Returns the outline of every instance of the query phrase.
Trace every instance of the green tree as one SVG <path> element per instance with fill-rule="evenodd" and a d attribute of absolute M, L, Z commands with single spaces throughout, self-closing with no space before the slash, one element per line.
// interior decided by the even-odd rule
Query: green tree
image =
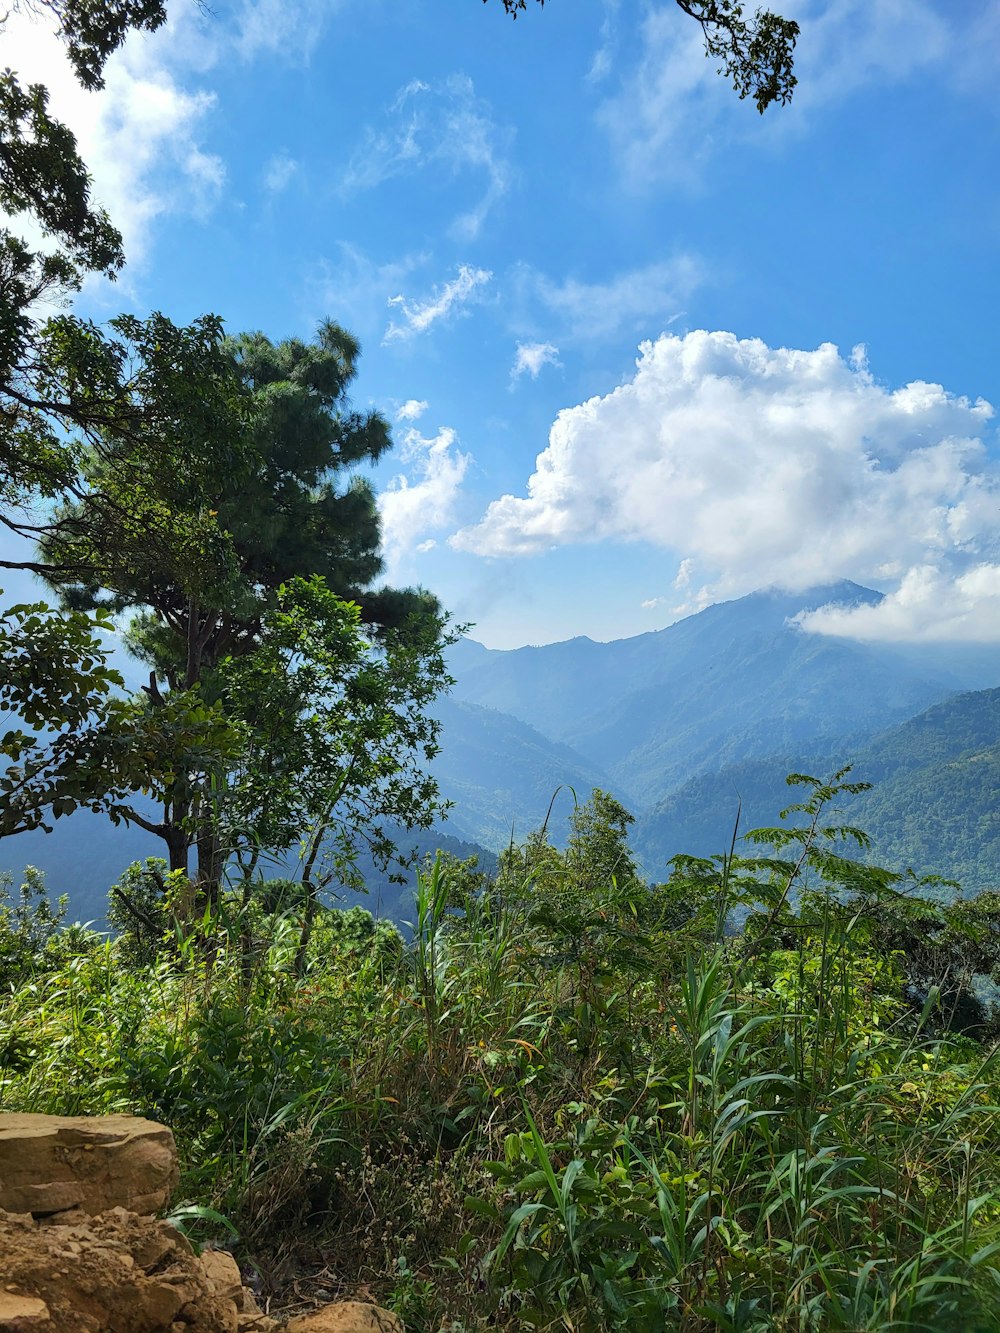
<path fill-rule="evenodd" d="M 174 688 L 192 686 L 224 657 L 254 651 L 263 615 L 283 582 L 319 573 L 338 595 L 361 604 L 365 623 L 379 627 L 403 624 L 417 613 L 437 615 L 437 601 L 425 593 L 372 588 L 382 568 L 378 511 L 372 486 L 353 473 L 358 464 L 375 462 L 392 444 L 387 422 L 376 412 L 359 413 L 351 407 L 347 392 L 357 373 L 358 342 L 339 326 L 327 321 L 312 345 L 293 339 L 276 345 L 262 334 L 245 335 L 225 343 L 245 417 L 220 405 L 208 414 L 194 410 L 179 441 L 172 421 L 103 439 L 101 449 L 83 456 L 80 468 L 89 493 L 66 505 L 41 545 L 51 581 L 71 604 L 135 611 L 129 646 Z M 198 548 L 188 562 L 189 547 L 168 532 L 163 543 L 151 543 L 135 517 L 136 508 L 164 512 L 185 528 L 204 524 L 220 538 L 216 549 Z M 151 473 L 147 463 L 151 444 L 163 464 Z M 92 500 L 110 491 L 119 503 L 108 505 Z M 188 408 L 182 394 L 178 416 Z"/>
<path fill-rule="evenodd" d="M 0 838 L 38 828 L 51 829 L 51 821 L 83 808 L 121 819 L 129 808 L 121 803 L 139 789 L 161 799 L 201 771 L 213 770 L 234 758 L 243 731 L 224 717 L 218 703 L 206 705 L 198 691 L 179 691 L 156 708 L 122 695 L 122 676 L 109 665 L 109 650 L 102 636 L 111 636 L 114 625 L 103 613 L 57 612 L 42 602 L 14 606 L 0 616 L 0 710 L 12 725 L 0 735 L 0 755 L 7 761 L 0 775 Z"/>
<path fill-rule="evenodd" d="M 46 89 L 36 84 L 24 90 L 9 70 L 0 74 L 0 211 L 8 217 L 24 213 L 54 244 L 54 248 L 34 249 L 8 226 L 0 227 L 0 502 L 16 501 L 34 490 L 44 495 L 58 494 L 73 477 L 73 461 L 49 412 L 57 405 L 45 394 L 45 370 L 39 371 L 39 339 L 42 326 L 31 311 L 43 300 L 78 288 L 89 271 L 113 277 L 124 263 L 120 237 L 103 210 L 91 206 L 88 177 L 71 132 L 48 114 Z M 84 410 L 75 424 L 86 424 L 90 414 Z"/>
<path fill-rule="evenodd" d="M 60 493 L 73 476 L 73 455 L 66 452 L 58 426 L 69 406 L 46 396 L 44 359 L 39 356 L 38 338 L 45 325 L 32 312 L 43 299 L 78 290 L 85 276 L 92 273 L 114 278 L 124 263 L 121 238 L 104 210 L 92 203 L 89 177 L 71 130 L 50 115 L 46 88 L 38 83 L 24 87 L 10 69 L 0 71 L 0 210 L 8 220 L 22 216 L 47 238 L 48 244 L 34 248 L 7 223 L 0 228 L 0 501 L 9 502 L 35 490 L 49 496 Z M 160 0 L 118 0 L 104 4 L 83 0 L 39 0 L 38 7 L 53 13 L 79 81 L 88 90 L 102 87 L 104 62 L 133 28 L 154 30 L 166 19 Z M 77 399 L 73 424 L 84 427 L 100 413 L 100 405 Z M 14 3 L 13 12 L 37 6 Z"/>
<path fill-rule="evenodd" d="M 14 506 L 33 494 L 52 499 L 73 491 L 77 480 L 78 454 L 73 432 L 108 431 L 133 419 L 135 402 L 126 383 L 117 397 L 106 374 L 117 348 L 100 348 L 100 334 L 93 326 L 66 319 L 39 319 L 38 308 L 78 291 L 87 275 L 100 274 L 113 280 L 124 264 L 121 237 L 104 210 L 92 201 L 90 178 L 71 130 L 49 114 L 47 89 L 39 83 L 24 87 L 10 69 L 0 71 L 0 345 L 0 506 Z M 55 17 L 72 66 L 83 88 L 101 88 L 105 61 L 132 29 L 155 30 L 166 18 L 161 0 L 27 0 L 15 1 L 10 12 L 46 10 Z M 77 361 L 72 375 L 64 375 L 69 331 L 85 334 L 91 356 Z M 33 561 L 4 560 L 2 568 L 33 568 Z M 21 222 L 28 236 L 39 232 L 46 238 L 41 246 L 16 231 Z M 10 512 L 0 512 L 0 523 L 13 527 Z"/>
<path fill-rule="evenodd" d="M 773 103 L 787 104 L 791 99 L 797 81 L 793 73 L 794 50 L 800 30 L 798 23 L 768 10 L 757 9 L 748 20 L 741 0 L 674 0 L 680 9 L 699 24 L 703 34 L 706 56 L 720 60 L 719 72 L 728 76 L 741 100 L 751 95 L 761 115 Z M 505 11 L 514 18 L 527 9 L 527 0 L 502 0 Z"/>
<path fill-rule="evenodd" d="M 348 876 L 358 842 L 364 842 L 382 864 L 395 850 L 389 828 L 429 827 L 440 808 L 436 785 L 424 767 L 437 751 L 438 723 L 428 716 L 429 705 L 448 681 L 442 653 L 453 638 L 446 633 L 443 617 L 418 616 L 417 623 L 385 628 L 376 643 L 362 633 L 359 606 L 332 593 L 321 575 L 293 580 L 278 589 L 274 604 L 264 613 L 255 650 L 225 659 L 212 678 L 226 714 L 242 727 L 244 741 L 236 764 L 218 773 L 204 792 L 196 824 L 200 881 L 217 885 L 226 859 L 238 857 L 246 885 L 251 885 L 262 849 L 281 852 L 302 841 L 302 878 L 310 919 L 317 894 L 334 875 Z M 332 856 L 332 864 L 324 867 L 321 852 Z"/>
<path fill-rule="evenodd" d="M 358 463 L 376 461 L 392 441 L 382 416 L 353 410 L 346 393 L 357 372 L 358 343 L 336 324 L 324 323 L 314 344 L 249 335 L 219 344 L 217 325 L 179 331 L 154 319 L 118 327 L 141 367 L 158 367 L 164 342 L 174 350 L 163 373 L 131 380 L 134 420 L 126 431 L 114 423 L 80 451 L 81 488 L 42 533 L 41 566 L 68 606 L 133 613 L 127 644 L 151 669 L 147 711 L 153 719 L 165 707 L 213 709 L 239 731 L 244 751 L 187 758 L 174 747 L 170 779 L 140 785 L 155 792 L 162 818 L 122 802 L 117 813 L 166 839 L 171 870 L 186 870 L 190 846 L 199 846 L 199 877 L 210 897 L 217 896 L 222 864 L 237 849 L 285 849 L 308 829 L 328 828 L 330 812 L 350 798 L 353 816 L 383 850 L 382 814 L 406 825 L 429 823 L 434 786 L 398 756 L 433 752 L 437 728 L 420 712 L 446 680 L 441 656 L 445 622 L 435 598 L 423 591 L 373 588 L 381 569 L 379 517 L 372 487 L 351 474 Z M 66 365 L 76 365 L 89 331 L 72 326 Z M 375 642 L 362 638 L 360 625 L 368 626 Z"/>
<path fill-rule="evenodd" d="M 58 33 L 66 46 L 68 56 L 80 83 L 90 91 L 104 86 L 103 70 L 108 57 L 121 45 L 131 30 L 156 31 L 166 20 L 166 10 L 161 0 L 35 0 L 15 0 L 11 8 L 12 13 L 47 11 L 58 21 Z"/>
<path fill-rule="evenodd" d="M 61 896 L 54 905 L 46 888 L 44 873 L 29 864 L 25 869 L 16 900 L 12 894 L 13 880 L 9 873 L 0 874 L 0 992 L 11 992 L 24 983 L 35 970 L 43 966 L 46 949 L 62 929 L 68 908 L 67 897 Z"/>
<path fill-rule="evenodd" d="M 570 818 L 571 834 L 566 853 L 566 865 L 572 869 L 580 887 L 598 895 L 611 892 L 614 888 L 628 889 L 637 883 L 646 888 L 628 845 L 628 832 L 635 819 L 615 798 L 596 787 L 585 804 L 574 809 Z"/>

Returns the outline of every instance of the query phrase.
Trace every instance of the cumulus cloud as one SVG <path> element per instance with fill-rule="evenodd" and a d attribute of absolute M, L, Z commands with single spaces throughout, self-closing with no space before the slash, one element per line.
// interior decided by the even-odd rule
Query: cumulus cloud
<path fill-rule="evenodd" d="M 415 79 L 401 89 L 388 109 L 381 128 L 368 127 L 348 165 L 343 184 L 349 193 L 372 189 L 392 178 L 435 167 L 453 176 L 471 173 L 485 179 L 485 187 L 473 205 L 455 218 L 451 232 L 464 239 L 476 236 L 492 206 L 508 191 L 512 173 L 506 150 L 511 135 L 495 126 L 489 104 L 477 96 L 472 81 L 465 75 L 454 75 L 432 85 Z"/>
<path fill-rule="evenodd" d="M 514 365 L 511 372 L 511 378 L 514 382 L 526 373 L 534 380 L 545 365 L 560 366 L 558 348 L 549 342 L 517 343 Z"/>
<path fill-rule="evenodd" d="M 905 610 L 911 638 L 924 635 L 916 590 L 937 583 L 921 604 L 928 607 L 944 586 L 951 589 L 958 624 L 968 601 L 988 605 L 991 571 L 1000 560 L 1000 474 L 985 445 L 993 408 L 922 380 L 889 389 L 872 379 L 860 348 L 846 360 L 831 343 L 812 351 L 770 347 L 758 339 L 740 340 L 730 333 L 698 331 L 642 344 L 634 376 L 611 393 L 560 412 L 522 496 L 504 495 L 492 503 L 479 523 L 452 536 L 454 547 L 488 556 L 531 555 L 559 545 L 603 540 L 640 541 L 672 551 L 680 562 L 676 587 L 695 604 L 774 582 L 797 589 L 844 576 L 899 590 L 864 623 L 884 625 L 883 634 L 901 638 Z M 809 620 L 809 629 L 840 632 L 845 622 L 840 612 Z"/>
<path fill-rule="evenodd" d="M 409 399 L 397 409 L 395 416 L 397 422 L 416 421 L 425 413 L 429 405 L 427 401 L 423 400 Z"/>
<path fill-rule="evenodd" d="M 390 571 L 409 555 L 429 551 L 436 544 L 427 534 L 446 527 L 453 521 L 454 509 L 471 457 L 458 449 L 456 431 L 444 426 L 433 437 L 426 437 L 411 426 L 403 435 L 399 456 L 409 465 L 408 472 L 396 475 L 379 497 L 384 546 Z"/>
<path fill-rule="evenodd" d="M 876 606 L 829 606 L 797 617 L 803 629 L 811 632 L 855 639 L 942 642 L 1000 642 L 1000 562 L 983 562 L 957 574 L 933 563 L 906 570 L 897 589 L 891 592 Z"/>
<path fill-rule="evenodd" d="M 476 291 L 492 279 L 492 272 L 462 264 L 459 268 L 456 277 L 434 291 L 433 295 L 423 300 L 411 301 L 399 294 L 388 299 L 388 306 L 397 308 L 402 318 L 401 322 L 390 321 L 383 339 L 384 344 L 409 338 L 417 334 L 426 332 L 432 325 L 456 312 L 468 303 Z"/>
<path fill-rule="evenodd" d="M 647 187 L 657 180 L 694 178 L 721 143 L 802 133 L 819 107 L 855 96 L 866 86 L 886 87 L 937 70 L 943 79 L 956 62 L 958 46 L 966 47 L 967 16 L 951 15 L 930 0 L 786 0 L 779 12 L 800 22 L 803 32 L 794 58 L 799 82 L 791 105 L 760 119 L 751 103 L 738 103 L 727 80 L 718 76 L 716 61 L 705 58 L 701 29 L 673 4 L 649 6 L 640 25 L 639 56 L 633 67 L 623 69 L 620 85 L 603 103 L 598 118 L 615 146 L 615 157 L 633 186 Z"/>

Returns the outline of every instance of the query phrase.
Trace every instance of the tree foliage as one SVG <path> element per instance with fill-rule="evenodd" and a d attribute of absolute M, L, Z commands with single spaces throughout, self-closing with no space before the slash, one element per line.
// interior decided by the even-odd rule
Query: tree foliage
<path fill-rule="evenodd" d="M 47 12 L 57 20 L 59 35 L 65 44 L 70 61 L 82 86 L 91 90 L 103 87 L 103 70 L 108 57 L 121 45 L 131 30 L 154 31 L 166 21 L 166 10 L 162 0 L 15 0 L 12 11 Z"/>
<path fill-rule="evenodd" d="M 0 680 L 0 710 L 13 724 L 0 737 L 0 754 L 6 762 L 0 774 L 0 838 L 48 825 L 46 819 L 70 814 L 80 805 L 100 810 L 103 799 L 115 789 L 115 777 L 107 763 L 106 732 L 120 720 L 124 704 L 113 692 L 123 686 L 121 675 L 109 666 L 108 653 L 97 632 L 111 633 L 112 626 L 106 619 L 53 611 L 44 602 L 16 605 L 0 615 L 0 641 L 4 647 Z"/>

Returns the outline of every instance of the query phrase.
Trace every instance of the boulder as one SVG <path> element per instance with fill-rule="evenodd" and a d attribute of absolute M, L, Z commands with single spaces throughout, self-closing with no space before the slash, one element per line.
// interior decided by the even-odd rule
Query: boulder
<path fill-rule="evenodd" d="M 0 1268 L 4 1285 L 0 1293 L 0 1333 L 122 1333 L 174 1333 L 178 1326 L 186 1333 L 235 1333 L 274 1329 L 273 1321 L 253 1323 L 254 1316 L 240 1315 L 228 1271 L 219 1289 L 186 1238 L 165 1222 L 117 1208 L 82 1223 L 67 1224 L 0 1212 Z"/>
<path fill-rule="evenodd" d="M 171 1130 L 155 1122 L 133 1116 L 67 1117 L 15 1113 L 0 1115 L 0 1209 L 39 1217 L 77 1208 L 92 1216 L 118 1206 L 140 1214 L 157 1212 L 166 1206 L 179 1178 L 176 1150 Z"/>
<path fill-rule="evenodd" d="M 209 1283 L 217 1293 L 231 1299 L 238 1310 L 243 1311 L 245 1295 L 253 1299 L 250 1293 L 244 1291 L 240 1270 L 233 1256 L 224 1250 L 207 1249 L 202 1252 L 200 1259 L 203 1270 Z"/>
<path fill-rule="evenodd" d="M 48 1325 L 50 1316 L 48 1308 L 43 1301 L 34 1297 L 23 1295 L 9 1289 L 0 1291 L 0 1333 L 28 1333 L 33 1329 L 42 1329 Z"/>
<path fill-rule="evenodd" d="M 308 1314 L 295 1317 L 285 1325 L 285 1333 L 405 1333 L 404 1325 L 397 1315 L 372 1304 L 356 1301 L 344 1301 L 330 1304 Z"/>

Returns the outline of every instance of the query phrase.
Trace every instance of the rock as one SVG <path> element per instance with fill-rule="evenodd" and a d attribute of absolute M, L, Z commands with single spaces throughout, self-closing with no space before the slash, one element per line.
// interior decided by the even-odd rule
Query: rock
<path fill-rule="evenodd" d="M 75 1209 L 94 1215 L 118 1206 L 140 1213 L 154 1213 L 165 1207 L 179 1179 L 176 1150 L 171 1130 L 155 1122 L 132 1116 L 66 1117 L 26 1114 L 0 1114 L 0 1209 L 39 1216 Z"/>
<path fill-rule="evenodd" d="M 48 1308 L 42 1300 L 8 1291 L 0 1291 L 0 1333 L 28 1333 L 29 1330 L 43 1328 L 48 1324 L 50 1316 Z"/>
<path fill-rule="evenodd" d="M 335 1302 L 308 1314 L 294 1318 L 285 1326 L 285 1333 L 405 1333 L 404 1326 L 398 1316 L 378 1306 L 358 1301 Z"/>
<path fill-rule="evenodd" d="M 0 1212 L 0 1261 L 5 1287 L 0 1296 L 8 1304 L 17 1299 L 9 1314 L 0 1302 L 0 1333 L 128 1333 L 166 1333 L 178 1326 L 186 1333 L 239 1333 L 241 1319 L 231 1287 L 223 1294 L 212 1283 L 200 1258 L 195 1256 L 188 1241 L 167 1223 L 116 1209 L 81 1224 L 63 1225 L 57 1219 L 41 1222 Z M 276 1325 L 261 1324 L 260 1333 Z M 232 1272 L 226 1264 L 226 1279 Z"/>
<path fill-rule="evenodd" d="M 207 1249 L 200 1255 L 200 1262 L 209 1284 L 216 1293 L 230 1299 L 240 1312 L 244 1309 L 244 1291 L 240 1270 L 232 1255 L 222 1250 Z"/>

